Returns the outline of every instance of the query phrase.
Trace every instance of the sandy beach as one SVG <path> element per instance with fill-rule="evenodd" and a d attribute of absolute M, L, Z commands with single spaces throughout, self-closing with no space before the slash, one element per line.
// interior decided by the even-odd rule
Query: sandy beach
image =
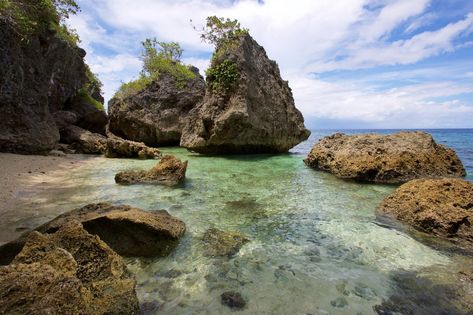
<path fill-rule="evenodd" d="M 23 155 L 4 153 L 0 153 L 0 216 L 3 223 L 8 222 L 13 215 L 19 217 L 26 217 L 33 213 L 37 212 L 36 202 L 33 201 L 35 195 L 41 194 L 44 190 L 49 189 L 52 182 L 60 186 L 61 179 L 71 172 L 89 164 L 95 157 L 91 156 L 75 155 L 68 155 L 63 157 L 55 156 Z M 10 231 L 0 231 L 0 244 L 13 237 Z M 16 232 L 19 234 L 27 229 L 16 228 Z"/>

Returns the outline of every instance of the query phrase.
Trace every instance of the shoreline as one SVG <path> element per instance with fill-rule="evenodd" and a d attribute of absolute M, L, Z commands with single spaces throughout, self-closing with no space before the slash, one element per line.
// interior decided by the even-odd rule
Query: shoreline
<path fill-rule="evenodd" d="M 7 222 L 12 223 L 36 216 L 40 217 L 44 214 L 36 208 L 37 204 L 34 200 L 35 196 L 40 194 L 50 188 L 48 184 L 59 181 L 72 171 L 76 171 L 92 162 L 97 156 L 89 156 L 74 154 L 69 154 L 65 156 L 26 155 L 7 153 L 0 153 L 0 214 L 3 224 Z M 10 228 L 0 230 L 0 245 L 12 240 L 26 231 L 30 227 L 14 226 Z"/>

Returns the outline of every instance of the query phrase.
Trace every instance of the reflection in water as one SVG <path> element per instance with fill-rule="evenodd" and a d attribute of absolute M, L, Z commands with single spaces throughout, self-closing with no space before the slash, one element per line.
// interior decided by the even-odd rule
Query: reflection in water
<path fill-rule="evenodd" d="M 434 293 L 424 292 L 427 297 L 417 295 L 423 289 L 413 280 L 420 271 L 425 281 L 434 281 L 440 275 L 449 280 L 458 268 L 455 258 L 427 247 L 399 230 L 389 228 L 377 222 L 374 211 L 379 202 L 395 188 L 391 186 L 359 184 L 340 180 L 328 174 L 314 171 L 303 164 L 303 155 L 295 154 L 270 156 L 210 157 L 191 154 L 181 148 L 162 150 L 189 160 L 187 182 L 179 188 L 146 185 L 122 186 L 114 184 L 114 174 L 124 169 L 135 168 L 149 168 L 156 162 L 97 158 L 90 165 L 72 173 L 60 184 L 52 184 L 49 190 L 36 198 L 38 214 L 32 217 L 30 213 L 21 219 L 21 211 L 11 215 L 10 220 L 2 222 L 0 228 L 9 230 L 10 236 L 15 235 L 14 228 L 39 224 L 64 211 L 93 202 L 107 201 L 128 204 L 150 210 L 165 209 L 186 222 L 187 231 L 180 244 L 170 257 L 155 259 L 127 259 L 129 267 L 135 274 L 138 282 L 137 291 L 145 313 L 182 314 L 224 314 L 233 312 L 219 302 L 222 292 L 233 291 L 240 292 L 248 304 L 242 312 L 269 314 L 373 314 L 377 311 L 384 314 L 394 314 L 390 311 L 419 310 L 424 302 L 451 312 L 448 300 L 437 298 L 439 294 L 449 293 L 448 281 Z M 208 228 L 241 232 L 251 240 L 233 258 L 205 257 L 201 237 Z M 397 295 L 408 301 L 404 308 L 393 308 Z"/>

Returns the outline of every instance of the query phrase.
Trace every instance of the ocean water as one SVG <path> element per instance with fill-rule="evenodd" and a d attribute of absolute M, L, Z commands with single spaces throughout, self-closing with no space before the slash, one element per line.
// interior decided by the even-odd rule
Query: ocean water
<path fill-rule="evenodd" d="M 37 212 L 33 216 L 2 221 L 0 228 L 31 227 L 43 222 L 64 211 L 89 203 L 107 201 L 132 205 L 148 210 L 165 209 L 186 222 L 187 231 L 177 248 L 169 257 L 150 259 L 126 259 L 130 270 L 136 275 L 138 296 L 148 314 L 375 314 L 383 310 L 391 314 L 463 314 L 456 275 L 465 265 L 465 257 L 435 240 L 394 222 L 380 222 L 375 215 L 376 206 L 397 186 L 362 184 L 338 179 L 327 173 L 319 172 L 305 166 L 303 160 L 317 139 L 336 131 L 315 130 L 308 141 L 294 148 L 289 154 L 277 155 L 230 156 L 211 157 L 194 154 L 180 148 L 166 148 L 161 151 L 189 161 L 186 183 L 176 188 L 144 185 L 122 186 L 114 184 L 114 173 L 126 169 L 146 169 L 154 165 L 155 161 L 149 161 L 96 158 L 90 165 L 68 175 L 59 185 L 53 183 L 41 196 L 36 196 Z M 204 245 L 200 238 L 208 228 L 242 232 L 250 239 L 234 257 L 212 258 L 203 256 Z M 466 167 L 469 181 L 473 179 L 473 130 L 430 130 L 436 140 L 455 149 Z M 247 302 L 245 309 L 235 312 L 220 303 L 220 294 L 226 291 L 239 291 Z M 344 130 L 345 133 L 361 133 L 369 130 Z M 376 132 L 391 133 L 390 129 Z"/>

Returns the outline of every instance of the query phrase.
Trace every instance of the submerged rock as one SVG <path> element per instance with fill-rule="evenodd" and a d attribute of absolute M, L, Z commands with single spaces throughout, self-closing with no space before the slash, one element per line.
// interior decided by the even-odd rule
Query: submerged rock
<path fill-rule="evenodd" d="M 473 249 L 473 229 L 471 225 L 473 222 L 473 183 L 460 179 L 447 178 L 445 179 L 433 179 L 413 180 L 401 186 L 383 201 L 377 210 L 378 214 L 388 215 L 408 224 L 421 231 L 438 236 L 449 239 L 459 244 Z"/>
<path fill-rule="evenodd" d="M 241 248 L 245 243 L 249 242 L 249 239 L 245 237 L 245 236 L 238 232 L 232 232 L 222 231 L 215 228 L 211 228 L 206 231 L 203 236 L 202 239 L 206 246 L 204 251 L 204 255 L 209 256 L 225 256 L 230 257 L 236 254 Z"/>
<path fill-rule="evenodd" d="M 202 102 L 190 112 L 184 128 L 180 145 L 192 151 L 209 154 L 277 153 L 286 151 L 308 138 L 310 133 L 305 127 L 302 115 L 295 107 L 292 93 L 287 81 L 281 79 L 279 69 L 276 63 L 268 58 L 264 49 L 249 34 L 240 38 L 234 47 L 229 48 L 212 61 L 211 67 L 234 65 L 238 72 L 238 78 L 233 87 L 225 90 L 216 90 L 209 77 L 206 94 Z"/>
<path fill-rule="evenodd" d="M 97 237 L 86 232 L 78 222 L 70 221 L 52 234 L 42 234 L 34 231 L 29 235 L 22 250 L 16 257 L 11 265 L 0 268 L 0 314 L 25 314 L 139 314 L 139 309 L 138 301 L 135 290 L 135 281 L 133 277 L 128 271 L 122 259 L 102 241 Z"/>
<path fill-rule="evenodd" d="M 339 133 L 324 138 L 314 145 L 305 162 L 309 166 L 316 169 L 329 172 L 341 178 L 380 183 L 400 183 L 419 178 L 461 177 L 466 175 L 463 165 L 453 150 L 437 143 L 433 140 L 432 136 L 424 132 L 401 132 L 390 135 L 367 134 L 351 136 Z"/>
<path fill-rule="evenodd" d="M 232 291 L 228 291 L 221 294 L 221 303 L 233 309 L 242 309 L 246 306 L 246 302 L 239 292 Z"/>
<path fill-rule="evenodd" d="M 146 211 L 126 205 L 116 206 L 106 203 L 98 203 L 85 206 L 63 214 L 34 230 L 44 233 L 53 233 L 71 221 L 79 221 L 89 233 L 96 235 L 115 251 L 119 254 L 125 256 L 137 256 L 141 257 L 166 256 L 177 246 L 179 239 L 185 232 L 185 223 L 170 215 L 166 210 L 154 211 Z M 27 232 L 18 239 L 0 247 L 0 264 L 8 264 L 22 249 L 29 234 Z"/>
<path fill-rule="evenodd" d="M 112 132 L 126 139 L 142 142 L 149 146 L 156 146 L 179 145 L 184 121 L 190 110 L 196 106 L 203 98 L 205 91 L 205 83 L 203 78 L 199 73 L 197 68 L 194 67 L 190 69 L 195 73 L 195 78 L 187 80 L 186 82 L 177 82 L 175 78 L 169 74 L 163 73 L 145 89 L 134 95 L 129 96 L 123 99 L 119 98 L 114 98 L 110 100 L 108 108 L 109 114 L 109 127 Z"/>
<path fill-rule="evenodd" d="M 117 173 L 115 177 L 116 183 L 123 184 L 160 184 L 168 186 L 176 186 L 184 181 L 188 161 L 183 162 L 174 156 L 169 155 L 165 155 L 159 162 L 158 164 L 148 171 L 125 171 Z"/>

